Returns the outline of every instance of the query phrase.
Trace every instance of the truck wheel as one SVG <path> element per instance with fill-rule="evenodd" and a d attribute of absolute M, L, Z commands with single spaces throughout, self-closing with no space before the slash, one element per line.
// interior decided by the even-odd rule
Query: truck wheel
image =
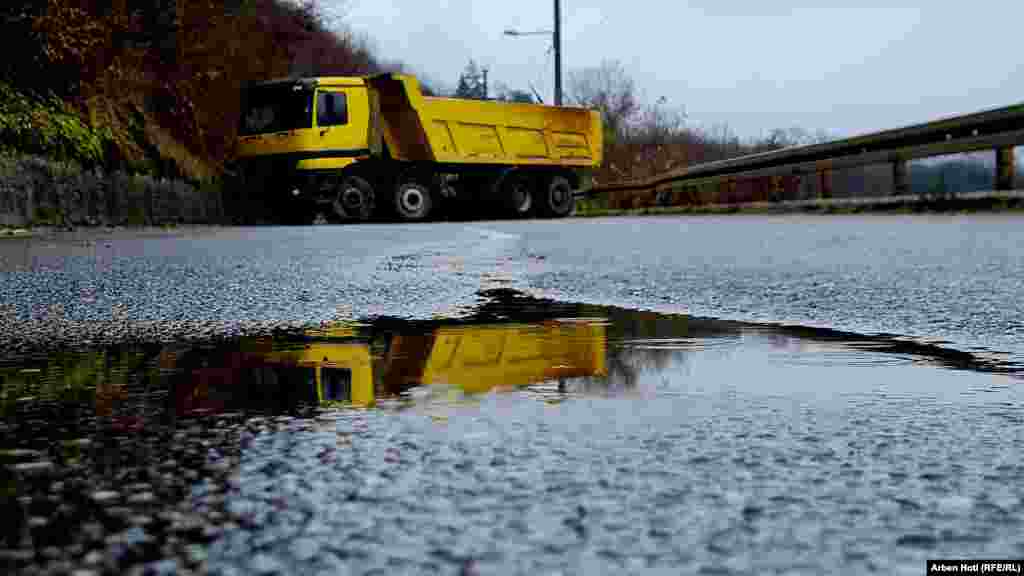
<path fill-rule="evenodd" d="M 568 179 L 562 176 L 554 176 L 548 181 L 547 185 L 541 192 L 540 207 L 545 216 L 558 218 L 568 216 L 572 211 L 574 207 L 574 198 L 572 189 Z"/>
<path fill-rule="evenodd" d="M 402 220 L 413 221 L 425 220 L 430 215 L 433 205 L 433 200 L 428 187 L 415 181 L 408 181 L 396 186 L 394 197 L 394 205 L 397 216 Z"/>
<path fill-rule="evenodd" d="M 375 205 L 375 194 L 371 185 L 364 179 L 357 176 L 349 176 L 342 181 L 332 202 L 332 208 L 334 216 L 341 220 L 367 221 L 373 216 Z"/>
<path fill-rule="evenodd" d="M 535 182 L 525 174 L 520 173 L 516 174 L 514 173 L 507 176 L 502 184 L 501 194 L 505 201 L 511 216 L 518 218 L 522 218 L 529 217 L 533 210 L 534 205 L 532 188 Z"/>

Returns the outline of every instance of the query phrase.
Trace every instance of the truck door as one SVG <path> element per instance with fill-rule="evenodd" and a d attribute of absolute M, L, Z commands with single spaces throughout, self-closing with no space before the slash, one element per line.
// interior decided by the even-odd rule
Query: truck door
<path fill-rule="evenodd" d="M 315 107 L 315 130 L 320 142 L 320 148 L 326 156 L 346 157 L 368 154 L 368 140 L 369 107 L 367 91 L 365 87 L 328 88 L 317 89 Z"/>

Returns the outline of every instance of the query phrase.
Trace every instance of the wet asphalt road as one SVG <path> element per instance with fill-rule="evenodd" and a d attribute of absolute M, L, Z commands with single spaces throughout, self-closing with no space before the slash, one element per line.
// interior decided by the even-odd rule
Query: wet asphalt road
<path fill-rule="evenodd" d="M 471 313 L 483 289 L 508 288 L 571 302 L 592 302 L 755 322 L 701 332 L 607 309 L 586 309 L 585 315 L 609 318 L 608 353 L 629 370 L 569 380 L 563 390 L 543 381 L 521 389 L 470 396 L 459 391 L 471 382 L 434 382 L 370 410 L 325 410 L 300 418 L 243 418 L 213 437 L 199 428 L 184 434 L 195 479 L 166 506 L 210 526 L 198 549 L 184 539 L 178 552 L 157 546 L 165 562 L 133 565 L 136 569 L 239 573 L 506 573 L 923 574 L 926 557 L 1024 557 L 1024 426 L 1020 370 L 1024 357 L 1024 231 L 1015 217 L 814 217 L 580 219 L 575 221 L 91 233 L 40 240 L 0 242 L 3 356 L 13 357 L 38 344 L 199 339 L 344 318 L 457 316 Z M 109 558 L 155 537 L 150 523 L 117 525 L 94 546 Z M 975 355 L 979 363 L 949 362 L 933 348 L 895 346 L 905 340 Z M 116 562 L 84 562 L 84 549 L 64 563 L 114 573 L 126 568 Z M 847 336 L 775 328 L 764 321 L 848 330 Z M 109 473 L 98 482 L 128 500 L 131 490 Z M 884 334 L 885 346 L 868 345 L 856 335 Z"/>
<path fill-rule="evenodd" d="M 757 217 L 635 218 L 587 220 L 286 228 L 238 228 L 139 233 L 130 231 L 72 234 L 48 240 L 6 240 L 0 243 L 0 310 L 6 342 L 173 337 L 259 331 L 281 325 L 386 315 L 410 318 L 457 315 L 476 302 L 476 291 L 496 287 L 509 287 L 562 300 L 612 304 L 713 317 L 828 327 L 867 334 L 884 333 L 950 343 L 956 348 L 1008 353 L 1017 361 L 1024 357 L 1024 238 L 1018 216 L 979 216 Z"/>

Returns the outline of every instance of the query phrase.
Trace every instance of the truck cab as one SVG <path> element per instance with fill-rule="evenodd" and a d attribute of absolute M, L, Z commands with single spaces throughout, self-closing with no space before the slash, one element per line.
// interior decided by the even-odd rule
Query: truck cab
<path fill-rule="evenodd" d="M 235 153 L 243 176 L 241 184 L 250 194 L 262 196 L 276 207 L 287 206 L 289 212 L 326 212 L 341 219 L 367 220 L 374 211 L 374 198 L 355 185 L 341 192 L 339 176 L 354 163 L 370 159 L 373 152 L 370 147 L 372 142 L 370 94 L 365 81 L 360 78 L 332 77 L 306 81 L 271 81 L 252 86 L 244 92 Z"/>

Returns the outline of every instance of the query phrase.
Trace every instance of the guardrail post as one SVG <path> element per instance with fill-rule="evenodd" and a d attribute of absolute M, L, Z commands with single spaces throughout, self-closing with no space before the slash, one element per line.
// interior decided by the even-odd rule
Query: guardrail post
<path fill-rule="evenodd" d="M 831 198 L 833 190 L 832 187 L 832 174 L 830 169 L 825 168 L 818 171 L 818 198 Z"/>
<path fill-rule="evenodd" d="M 1013 147 L 996 148 L 996 167 L 995 188 L 998 190 L 1013 190 L 1015 183 L 1015 160 Z"/>
<path fill-rule="evenodd" d="M 892 165 L 893 171 L 893 190 L 892 194 L 897 196 L 906 195 L 910 193 L 907 161 L 903 159 L 898 159 L 893 161 Z"/>
<path fill-rule="evenodd" d="M 35 183 L 32 183 L 26 187 L 25 206 L 25 215 L 26 223 L 29 224 L 36 222 L 38 216 L 37 207 L 39 200 L 39 196 L 36 190 Z"/>

